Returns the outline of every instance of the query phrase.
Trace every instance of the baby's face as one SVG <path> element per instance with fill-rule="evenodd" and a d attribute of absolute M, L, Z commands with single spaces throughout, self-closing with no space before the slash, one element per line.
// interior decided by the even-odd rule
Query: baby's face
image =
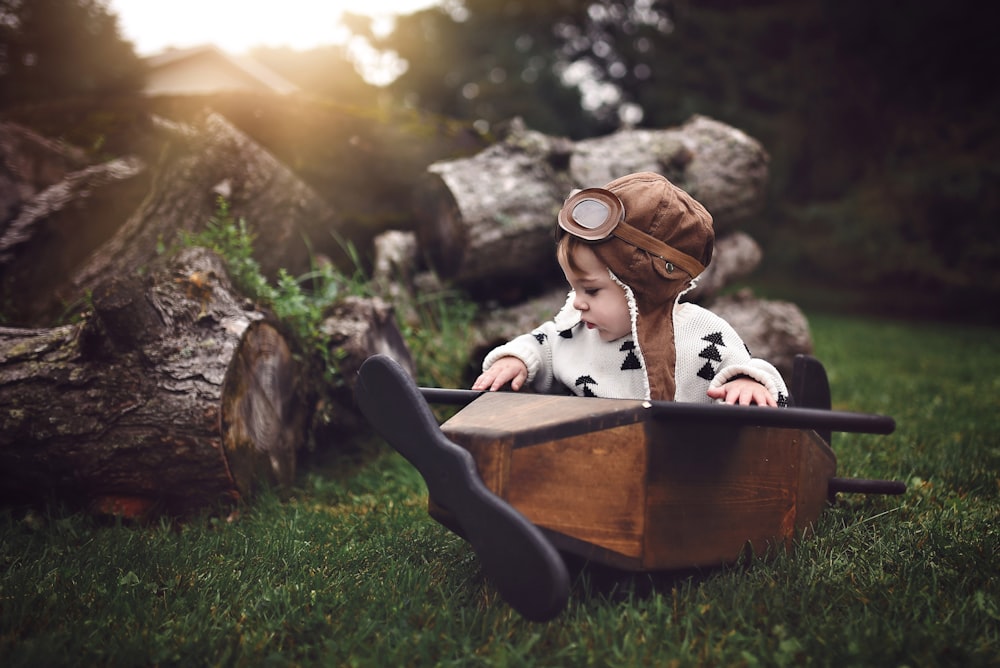
<path fill-rule="evenodd" d="M 576 294 L 573 306 L 582 313 L 582 320 L 589 329 L 596 329 L 603 341 L 612 341 L 631 334 L 631 319 L 624 290 L 621 285 L 611 279 L 608 269 L 587 245 L 578 245 L 573 252 L 577 266 L 576 270 L 561 263 L 567 281 Z"/>

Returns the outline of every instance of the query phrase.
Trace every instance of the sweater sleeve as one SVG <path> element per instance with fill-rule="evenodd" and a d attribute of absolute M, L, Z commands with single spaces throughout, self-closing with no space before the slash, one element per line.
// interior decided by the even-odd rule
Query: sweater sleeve
<path fill-rule="evenodd" d="M 765 386 L 780 406 L 788 406 L 788 389 L 779 371 L 769 362 L 752 356 L 743 340 L 728 322 L 708 310 L 689 303 L 683 303 L 675 311 L 675 333 L 678 356 L 678 394 L 684 396 L 679 400 L 704 401 L 704 392 L 710 388 L 716 388 L 737 377 L 748 377 Z M 707 384 L 699 388 L 695 378 L 702 379 Z"/>
<path fill-rule="evenodd" d="M 553 345 L 560 333 L 575 326 L 580 321 L 580 313 L 572 306 L 576 294 L 570 290 L 563 306 L 553 319 L 544 323 L 529 333 L 521 335 L 489 352 L 482 363 L 484 372 L 501 357 L 510 356 L 518 358 L 525 364 L 528 372 L 527 380 L 537 392 L 544 393 L 552 392 L 559 383 L 555 378 L 553 360 Z"/>
<path fill-rule="evenodd" d="M 528 373 L 527 381 L 539 392 L 548 392 L 555 383 L 552 359 L 552 342 L 558 334 L 555 322 L 548 321 L 529 333 L 518 336 L 510 341 L 491 350 L 484 359 L 483 366 L 484 372 L 501 357 L 512 356 L 521 360 L 526 366 Z"/>

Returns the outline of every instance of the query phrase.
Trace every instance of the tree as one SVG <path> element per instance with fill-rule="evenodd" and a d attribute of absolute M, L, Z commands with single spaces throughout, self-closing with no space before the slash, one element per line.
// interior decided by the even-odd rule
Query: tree
<path fill-rule="evenodd" d="M 130 43 L 122 38 L 116 16 L 108 10 L 105 0 L 0 0 L 0 108 L 16 104 L 81 95 L 117 93 L 136 90 L 142 82 L 142 66 Z"/>
<path fill-rule="evenodd" d="M 562 0 L 540 3 L 517 0 L 469 0 L 461 5 L 450 3 L 400 18 L 394 32 L 376 43 L 381 48 L 395 50 L 408 64 L 408 70 L 388 87 L 401 100 L 442 114 L 493 124 L 519 115 L 539 131 L 578 138 L 615 130 L 620 124 L 618 109 L 625 100 L 614 80 L 619 68 L 610 66 L 619 50 L 607 34 L 613 24 L 625 31 L 636 29 L 637 5 L 651 8 L 654 3 L 581 0 Z M 649 10 L 660 17 L 661 10 Z"/>

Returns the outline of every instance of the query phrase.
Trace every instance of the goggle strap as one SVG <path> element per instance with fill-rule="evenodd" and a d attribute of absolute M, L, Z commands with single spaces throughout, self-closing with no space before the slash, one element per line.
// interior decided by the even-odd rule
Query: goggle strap
<path fill-rule="evenodd" d="M 642 250 L 646 251 L 681 269 L 693 278 L 701 274 L 705 269 L 704 265 L 694 258 L 643 232 L 627 224 L 623 223 L 614 228 L 612 234 L 623 241 Z"/>

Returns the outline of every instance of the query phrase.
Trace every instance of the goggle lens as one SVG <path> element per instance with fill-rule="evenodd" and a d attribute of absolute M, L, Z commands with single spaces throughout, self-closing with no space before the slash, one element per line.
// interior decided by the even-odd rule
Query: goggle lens
<path fill-rule="evenodd" d="M 609 208 L 603 203 L 592 199 L 586 199 L 579 203 L 573 208 L 572 213 L 573 220 L 580 225 L 590 230 L 594 230 L 602 226 L 608 221 L 610 212 Z"/>
<path fill-rule="evenodd" d="M 624 220 L 624 208 L 619 198 L 611 192 L 600 189 L 587 189 L 576 193 L 565 203 L 558 216 L 560 228 L 587 241 L 599 241 L 610 237 L 618 224 Z"/>

